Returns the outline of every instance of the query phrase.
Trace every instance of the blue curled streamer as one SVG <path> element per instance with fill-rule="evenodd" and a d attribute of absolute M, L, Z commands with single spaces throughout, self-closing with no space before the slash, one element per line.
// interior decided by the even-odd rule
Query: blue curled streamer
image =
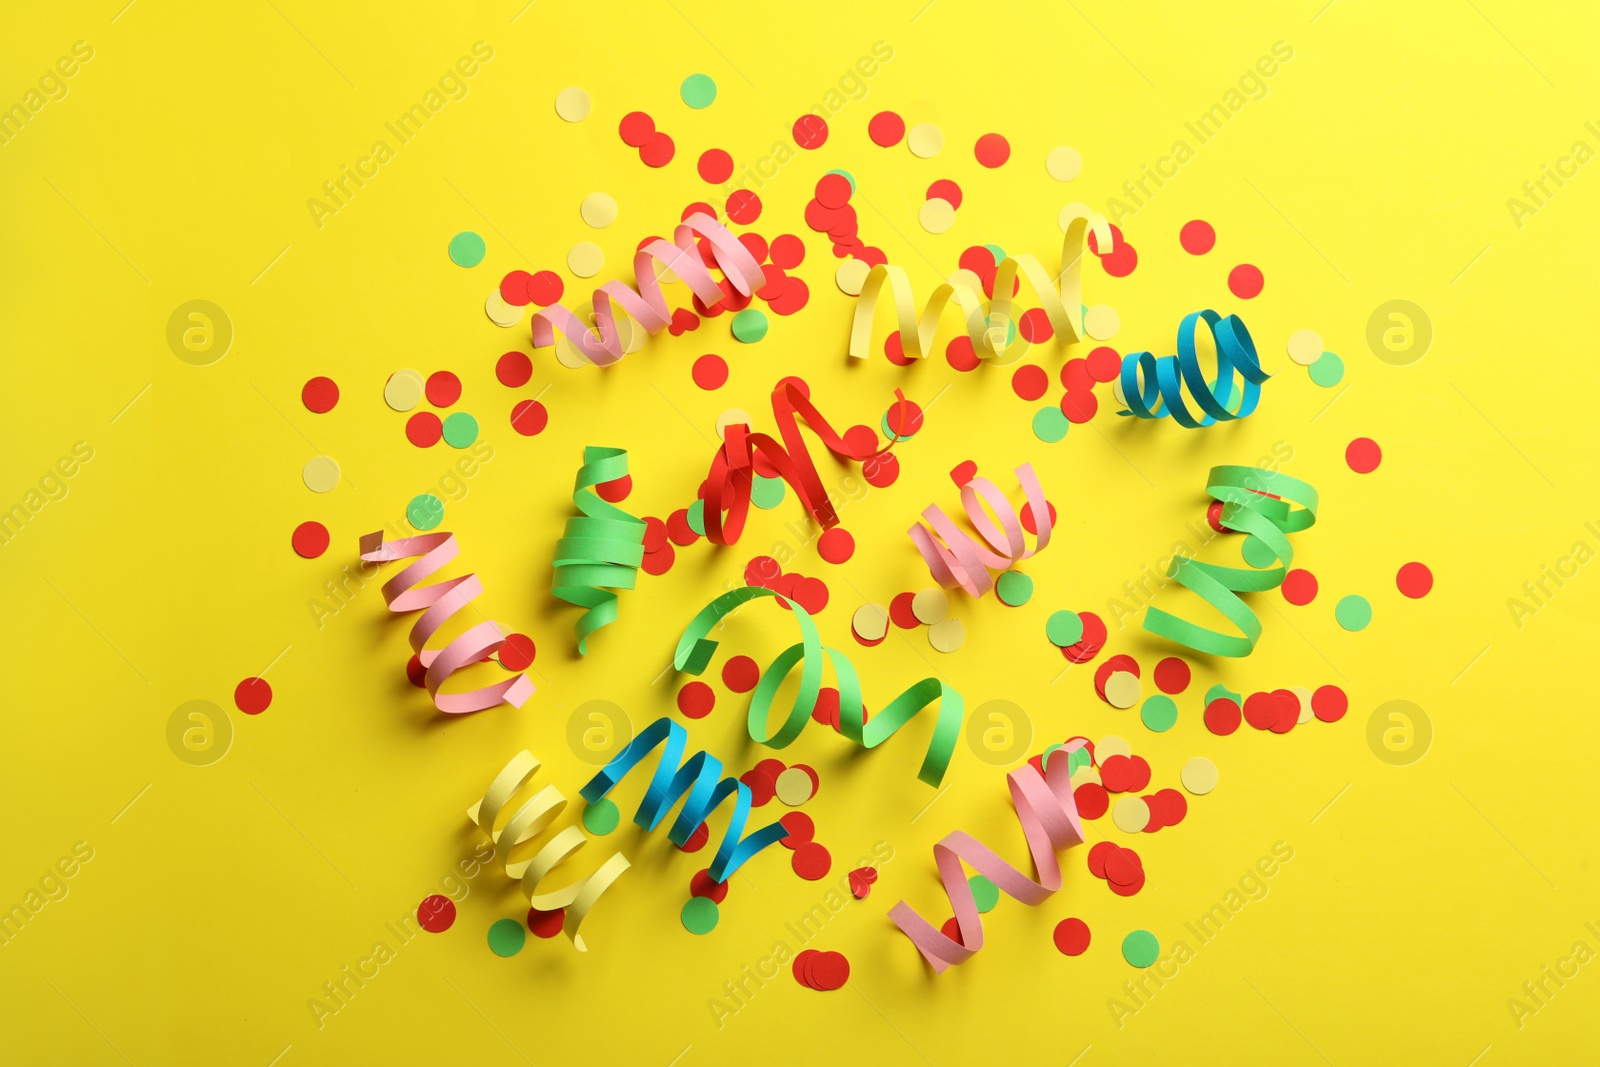
<path fill-rule="evenodd" d="M 1156 358 L 1150 352 L 1130 353 L 1123 357 L 1119 381 L 1127 407 L 1118 414 L 1148 419 L 1170 417 L 1185 428 L 1198 428 L 1251 415 L 1259 402 L 1260 386 L 1269 376 L 1261 368 L 1253 341 L 1242 320 L 1234 314 L 1224 318 L 1209 309 L 1185 315 L 1177 332 L 1178 354 Z M 1207 324 L 1215 343 L 1217 366 L 1216 377 L 1208 383 L 1201 368 L 1195 342 L 1196 329 L 1202 320 Z M 1184 402 L 1183 388 L 1204 413 L 1198 420 Z M 1242 380 L 1235 409 L 1235 371 Z"/>
<path fill-rule="evenodd" d="M 752 804 L 751 788 L 733 777 L 719 779 L 722 763 L 702 749 L 680 765 L 688 741 L 684 728 L 664 716 L 649 725 L 581 789 L 580 795 L 591 806 L 605 796 L 657 746 L 662 746 L 661 756 L 633 820 L 647 831 L 653 831 L 674 805 L 687 796 L 668 836 L 675 845 L 682 846 L 730 794 L 736 798 L 730 822 L 709 869 L 710 878 L 721 883 L 758 852 L 789 835 L 784 825 L 775 821 L 741 840 Z"/>

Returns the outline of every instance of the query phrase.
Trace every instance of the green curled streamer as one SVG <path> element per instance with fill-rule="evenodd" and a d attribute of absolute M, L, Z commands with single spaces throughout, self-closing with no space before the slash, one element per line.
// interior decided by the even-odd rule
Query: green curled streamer
<path fill-rule="evenodd" d="M 1207 493 L 1224 504 L 1219 522 L 1223 527 L 1249 535 L 1243 549 L 1254 546 L 1272 553 L 1273 565 L 1260 569 L 1225 567 L 1178 556 L 1168 566 L 1167 576 L 1197 594 L 1238 628 L 1242 636 L 1234 636 L 1191 623 L 1152 606 L 1145 612 L 1144 629 L 1202 653 L 1231 657 L 1249 656 L 1263 631 L 1259 620 L 1237 593 L 1270 591 L 1282 584 L 1294 557 L 1288 534 L 1307 529 L 1316 522 L 1318 492 L 1306 482 L 1252 466 L 1214 466 L 1208 477 Z"/>
<path fill-rule="evenodd" d="M 633 589 L 642 557 L 646 523 L 600 498 L 592 487 L 628 475 L 627 450 L 590 446 L 584 449 L 584 462 L 576 476 L 573 502 L 582 514 L 568 519 L 564 535 L 557 543 L 553 564 L 552 593 L 561 600 L 588 609 L 575 624 L 578 653 L 586 655 L 586 637 L 618 617 L 616 589 Z"/>
<path fill-rule="evenodd" d="M 945 774 L 959 738 L 964 704 L 959 692 L 930 676 L 910 686 L 864 724 L 860 681 L 849 659 L 837 650 L 823 646 L 814 621 L 798 603 L 787 601 L 801 629 L 802 640 L 781 652 L 762 675 L 753 695 L 748 715 L 748 731 L 752 739 L 771 748 L 783 749 L 797 738 L 810 718 L 821 687 L 824 654 L 834 668 L 840 694 L 840 732 L 863 749 L 875 748 L 936 700 L 938 705 L 932 738 L 917 777 L 926 783 L 937 787 Z M 674 655 L 675 669 L 697 676 L 707 668 L 719 643 L 705 636 L 723 617 L 750 600 L 779 595 L 765 587 L 746 586 L 717 597 L 694 617 L 679 642 Z M 768 723 L 773 697 L 798 662 L 802 671 L 799 692 L 782 725 L 769 732 Z"/>

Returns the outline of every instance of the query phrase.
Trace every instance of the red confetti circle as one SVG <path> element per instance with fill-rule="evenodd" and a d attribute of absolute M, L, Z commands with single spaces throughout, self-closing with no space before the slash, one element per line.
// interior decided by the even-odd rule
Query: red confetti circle
<path fill-rule="evenodd" d="M 659 550 L 645 553 L 641 563 L 641 569 L 653 576 L 657 576 L 667 573 L 670 569 L 675 559 L 675 551 L 671 543 L 667 543 Z"/>
<path fill-rule="evenodd" d="M 1036 521 L 1033 514 L 1031 503 L 1025 504 L 1019 516 L 1026 533 L 1037 535 Z M 1053 504 L 1047 500 L 1047 511 L 1050 523 L 1055 526 L 1057 514 Z"/>
<path fill-rule="evenodd" d="M 1004 137 L 994 132 L 980 136 L 975 145 L 975 155 L 978 162 L 985 167 L 992 169 L 1002 166 L 1009 159 L 1010 146 Z"/>
<path fill-rule="evenodd" d="M 1218 698 L 1207 705 L 1204 714 L 1205 725 L 1214 734 L 1221 736 L 1232 735 L 1238 728 L 1241 721 L 1241 709 L 1236 702 L 1228 698 Z"/>
<path fill-rule="evenodd" d="M 552 305 L 560 299 L 564 291 L 564 283 L 556 271 L 544 270 L 534 274 L 529 285 L 529 295 L 532 302 L 542 307 Z"/>
<path fill-rule="evenodd" d="M 1174 695 L 1182 693 L 1190 684 L 1191 670 L 1186 661 L 1178 657 L 1166 657 L 1158 663 L 1153 673 L 1153 679 L 1158 689 L 1165 694 Z"/>
<path fill-rule="evenodd" d="M 420 656 L 413 654 L 409 659 L 406 666 L 407 679 L 415 688 L 426 689 L 426 670 L 421 663 Z"/>
<path fill-rule="evenodd" d="M 615 504 L 620 503 L 625 500 L 631 492 L 633 485 L 631 475 L 625 475 L 619 478 L 596 484 L 595 490 L 598 496 L 604 501 Z"/>
<path fill-rule="evenodd" d="M 1090 376 L 1095 382 L 1102 383 L 1113 381 L 1120 375 L 1121 359 L 1115 349 L 1102 345 L 1090 352 L 1087 358 L 1087 364 Z"/>
<path fill-rule="evenodd" d="M 1059 406 L 1070 422 L 1074 424 L 1082 424 L 1092 420 L 1098 409 L 1098 400 L 1093 392 L 1086 390 L 1070 390 L 1064 394 Z"/>
<path fill-rule="evenodd" d="M 1409 598 L 1418 599 L 1427 595 L 1433 586 L 1433 577 L 1429 568 L 1420 562 L 1408 562 L 1401 567 L 1397 574 L 1397 587 L 1402 594 Z"/>
<path fill-rule="evenodd" d="M 656 132 L 640 149 L 640 158 L 647 165 L 653 168 L 663 167 L 671 161 L 675 153 L 675 145 L 672 139 L 666 133 Z"/>
<path fill-rule="evenodd" d="M 1369 438 L 1361 437 L 1350 442 L 1345 453 L 1346 462 L 1352 471 L 1363 474 L 1370 473 L 1380 465 L 1382 457 L 1381 449 L 1376 442 Z"/>
<path fill-rule="evenodd" d="M 497 653 L 500 665 L 507 670 L 515 672 L 525 670 L 532 665 L 536 656 L 536 646 L 531 637 L 520 633 L 509 634 Z"/>
<path fill-rule="evenodd" d="M 681 687 L 677 695 L 677 704 L 680 711 L 688 718 L 697 719 L 705 717 L 712 710 L 715 700 L 715 692 L 704 682 L 693 680 Z"/>
<path fill-rule="evenodd" d="M 676 544 L 682 547 L 687 547 L 694 544 L 698 540 L 699 536 L 688 523 L 688 513 L 686 508 L 680 508 L 670 514 L 667 521 L 667 525 L 670 539 Z"/>
<path fill-rule="evenodd" d="M 1131 274 L 1137 266 L 1138 258 L 1136 249 L 1130 244 L 1123 242 L 1111 253 L 1101 257 L 1102 267 L 1109 276 L 1119 278 L 1125 277 Z"/>
<path fill-rule="evenodd" d="M 631 147 L 640 148 L 657 132 L 652 118 L 644 112 L 634 111 L 625 115 L 619 125 L 619 134 L 623 142 Z"/>
<path fill-rule="evenodd" d="M 1340 687 L 1331 684 L 1321 686 L 1313 693 L 1311 701 L 1314 715 L 1323 722 L 1336 722 L 1344 716 L 1348 708 L 1348 697 Z"/>
<path fill-rule="evenodd" d="M 772 240 L 769 249 L 769 258 L 773 264 L 785 270 L 795 269 L 804 261 L 805 247 L 801 238 L 792 234 L 782 234 Z"/>
<path fill-rule="evenodd" d="M 796 874 L 805 880 L 818 881 L 826 876 L 831 868 L 831 855 L 825 847 L 813 840 L 803 844 L 794 850 L 791 865 Z"/>
<path fill-rule="evenodd" d="M 419 925 L 426 931 L 433 933 L 440 933 L 449 929 L 455 921 L 457 912 L 454 902 L 447 897 L 439 894 L 434 894 L 425 898 L 418 906 L 416 914 Z"/>
<path fill-rule="evenodd" d="M 788 832 L 788 836 L 780 842 L 792 850 L 814 839 L 815 833 L 814 821 L 806 813 L 798 811 L 790 811 L 778 820 Z"/>
<path fill-rule="evenodd" d="M 543 911 L 530 907 L 526 919 L 526 924 L 530 932 L 543 939 L 551 938 L 562 932 L 565 916 L 565 908 Z"/>
<path fill-rule="evenodd" d="M 332 410 L 339 400 L 339 390 L 337 384 L 330 378 L 323 376 L 310 378 L 304 385 L 302 391 L 302 401 L 305 407 L 314 413 L 322 414 Z"/>
<path fill-rule="evenodd" d="M 1261 730 L 1269 729 L 1276 723 L 1278 716 L 1278 705 L 1272 694 L 1264 692 L 1255 692 L 1246 697 L 1243 707 L 1243 718 L 1254 728 Z"/>
<path fill-rule="evenodd" d="M 736 223 L 742 225 L 752 224 L 759 218 L 762 208 L 761 202 L 756 193 L 745 189 L 738 189 L 729 195 L 726 201 L 727 218 Z"/>
<path fill-rule="evenodd" d="M 1049 320 L 1047 312 L 1042 308 L 1032 308 L 1022 314 L 1018 326 L 1018 330 L 1023 339 L 1031 344 L 1042 343 L 1051 339 L 1054 335 L 1054 329 Z"/>
<path fill-rule="evenodd" d="M 692 877 L 690 885 L 691 896 L 708 898 L 714 902 L 720 904 L 726 896 L 729 888 L 726 882 L 717 882 L 712 879 L 708 869 L 702 869 Z"/>
<path fill-rule="evenodd" d="M 822 533 L 818 541 L 819 556 L 826 562 L 837 565 L 848 561 L 853 554 L 855 547 L 852 535 L 844 529 L 836 527 Z"/>
<path fill-rule="evenodd" d="M 1185 251 L 1193 255 L 1204 255 L 1215 246 L 1216 235 L 1214 229 L 1209 223 L 1202 220 L 1192 220 L 1182 227 L 1180 233 L 1180 244 Z"/>
<path fill-rule="evenodd" d="M 894 453 L 888 453 L 865 461 L 862 466 L 863 475 L 868 484 L 875 488 L 887 488 L 897 480 L 899 473 L 899 461 Z"/>
<path fill-rule="evenodd" d="M 1109 795 L 1102 784 L 1087 781 L 1072 792 L 1080 817 L 1093 820 L 1102 817 L 1109 808 Z"/>
<path fill-rule="evenodd" d="M 1252 264 L 1242 264 L 1232 269 L 1228 276 L 1228 286 L 1231 293 L 1239 299 L 1252 299 L 1263 290 L 1264 280 L 1261 270 Z"/>
<path fill-rule="evenodd" d="M 796 120 L 792 129 L 793 138 L 798 148 L 809 150 L 814 150 L 821 147 L 826 142 L 829 131 L 827 124 L 822 117 L 812 114 L 805 114 Z"/>
<path fill-rule="evenodd" d="M 235 706 L 242 712 L 253 715 L 260 714 L 270 706 L 273 695 L 271 687 L 264 679 L 257 677 L 247 677 L 236 686 L 234 694 Z"/>
<path fill-rule="evenodd" d="M 903 629 L 914 629 L 921 625 L 913 610 L 914 592 L 903 592 L 895 596 L 891 601 L 889 612 L 891 620 L 895 625 Z"/>
<path fill-rule="evenodd" d="M 942 199 L 949 203 L 953 209 L 959 209 L 962 202 L 963 196 L 960 186 L 951 179 L 939 179 L 930 184 L 927 190 L 926 199 Z"/>
<path fill-rule="evenodd" d="M 1318 582 L 1313 573 L 1307 570 L 1297 568 L 1289 571 L 1286 575 L 1281 587 L 1285 600 L 1294 606 L 1304 606 L 1310 604 L 1315 598 L 1318 592 Z"/>
<path fill-rule="evenodd" d="M 1049 377 L 1043 368 L 1036 365 L 1027 364 L 1018 368 L 1013 374 L 1012 387 L 1017 396 L 1026 401 L 1033 401 L 1043 397 L 1049 386 Z"/>
<path fill-rule="evenodd" d="M 880 147 L 891 147 L 901 142 L 907 130 L 903 118 L 893 111 L 884 111 L 876 114 L 869 120 L 868 131 L 870 139 Z"/>
<path fill-rule="evenodd" d="M 324 525 L 315 521 L 306 521 L 298 525 L 293 532 L 291 541 L 294 551 L 303 558 L 311 559 L 320 557 L 328 548 L 330 541 L 330 533 Z"/>
<path fill-rule="evenodd" d="M 516 432 L 525 436 L 534 436 L 543 431 L 548 423 L 548 412 L 538 400 L 524 400 L 515 405 L 511 413 L 511 423 Z"/>
<path fill-rule="evenodd" d="M 430 404 L 442 408 L 450 407 L 459 399 L 462 389 L 461 383 L 457 375 L 449 371 L 438 371 L 429 376 L 426 383 L 426 395 Z"/>
<path fill-rule="evenodd" d="M 527 354 L 517 351 L 511 351 L 503 354 L 496 362 L 496 376 L 501 384 L 509 388 L 518 388 L 526 384 L 531 378 L 533 367 L 531 358 Z"/>
<path fill-rule="evenodd" d="M 429 411 L 421 411 L 413 414 L 407 421 L 405 428 L 406 437 L 414 445 L 420 448 L 428 448 L 439 442 L 442 436 L 442 423 L 437 415 Z"/>
<path fill-rule="evenodd" d="M 728 379 L 729 368 L 725 360 L 717 354 L 704 354 L 695 361 L 692 368 L 692 377 L 696 385 L 704 390 L 710 391 L 720 388 Z"/>
<path fill-rule="evenodd" d="M 505 302 L 516 307 L 526 306 L 530 301 L 529 287 L 533 279 L 531 274 L 522 270 L 514 270 L 507 273 L 502 279 L 499 289 L 500 295 Z"/>
<path fill-rule="evenodd" d="M 753 658 L 743 655 L 731 657 L 722 669 L 722 680 L 730 691 L 741 694 L 753 690 L 759 681 L 760 673 L 759 666 Z"/>
<path fill-rule="evenodd" d="M 699 176 L 705 181 L 712 184 L 720 184 L 727 181 L 732 175 L 734 167 L 731 155 L 722 149 L 709 149 L 700 155 L 697 165 Z"/>
<path fill-rule="evenodd" d="M 1083 920 L 1070 916 L 1058 923 L 1052 935 L 1055 946 L 1063 955 L 1075 957 L 1081 955 L 1089 946 L 1091 938 L 1090 929 Z"/>

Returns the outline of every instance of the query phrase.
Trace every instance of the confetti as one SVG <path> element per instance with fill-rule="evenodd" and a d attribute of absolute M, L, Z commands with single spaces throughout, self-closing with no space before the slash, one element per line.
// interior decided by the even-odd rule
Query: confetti
<path fill-rule="evenodd" d="M 1056 948 L 1064 955 L 1077 957 L 1087 950 L 1091 939 L 1090 929 L 1082 919 L 1070 917 L 1060 921 L 1054 929 L 1052 937 Z"/>
<path fill-rule="evenodd" d="M 687 931 L 696 935 L 703 935 L 711 932 L 717 925 L 720 918 L 720 912 L 718 904 L 707 896 L 692 896 L 683 904 L 681 912 L 681 922 Z"/>
<path fill-rule="evenodd" d="M 876 113 L 868 122 L 868 134 L 873 143 L 881 147 L 891 147 L 897 144 L 905 137 L 906 127 L 902 117 L 890 111 Z"/>
<path fill-rule="evenodd" d="M 568 87 L 558 93 L 555 100 L 555 108 L 559 117 L 570 123 L 580 122 L 590 114 L 592 104 L 589 93 L 581 87 Z"/>
<path fill-rule="evenodd" d="M 1186 762 L 1180 772 L 1180 780 L 1186 790 L 1194 795 L 1204 795 L 1210 793 L 1218 784 L 1218 771 L 1213 762 L 1204 757 L 1194 757 Z"/>
<path fill-rule="evenodd" d="M 1323 352 L 1308 368 L 1313 383 L 1321 387 L 1330 388 L 1336 385 L 1342 380 L 1345 368 L 1342 359 L 1334 352 Z"/>
<path fill-rule="evenodd" d="M 1023 518 L 991 480 L 974 475 L 961 489 L 963 508 L 983 542 L 961 530 L 938 505 L 929 505 L 909 534 L 934 579 L 947 588 L 959 587 L 974 597 L 982 597 L 994 583 L 989 570 L 1008 571 L 1016 564 L 1032 557 L 1048 545 L 1052 526 L 1048 519 L 1038 527 L 1034 546 L 1026 549 Z M 1029 505 L 1036 513 L 1047 510 L 1045 497 L 1031 464 L 1022 464 L 1015 472 Z M 918 618 L 927 623 L 939 621 L 917 612 Z"/>
<path fill-rule="evenodd" d="M 1380 465 L 1382 457 L 1381 450 L 1374 440 L 1363 437 L 1354 439 L 1347 447 L 1345 455 L 1347 464 L 1353 472 L 1364 474 L 1374 471 Z"/>
<path fill-rule="evenodd" d="M 394 411 L 405 412 L 413 410 L 421 400 L 425 389 L 424 380 L 419 371 L 404 369 L 395 372 L 387 379 L 384 390 L 384 400 Z"/>
<path fill-rule="evenodd" d="M 325 456 L 315 456 L 303 466 L 302 479 L 307 488 L 316 493 L 326 493 L 332 491 L 339 483 L 341 474 L 339 466 L 332 458 Z"/>
<path fill-rule="evenodd" d="M 1121 709 L 1130 708 L 1139 701 L 1141 694 L 1141 684 L 1138 675 L 1125 671 L 1116 671 L 1111 674 L 1104 687 L 1104 699 L 1114 707 Z"/>
<path fill-rule="evenodd" d="M 1397 587 L 1404 596 L 1413 599 L 1419 599 L 1425 596 L 1431 591 L 1433 584 L 1433 575 L 1427 566 L 1419 562 L 1408 562 L 1401 567 L 1397 574 Z"/>
<path fill-rule="evenodd" d="M 576 276 L 582 278 L 592 277 L 604 267 L 604 253 L 598 245 L 592 242 L 582 241 L 573 245 L 567 256 L 568 269 Z M 535 343 L 536 348 L 539 343 L 536 336 Z"/>
<path fill-rule="evenodd" d="M 1077 612 L 1063 610 L 1052 613 L 1046 624 L 1046 635 L 1052 644 L 1063 648 L 1071 646 L 1081 639 L 1083 632 L 1083 619 Z"/>
<path fill-rule="evenodd" d="M 428 531 L 436 528 L 442 520 L 444 512 L 443 502 L 436 496 L 424 493 L 415 497 L 408 503 L 406 511 L 408 522 L 419 531 Z"/>
<path fill-rule="evenodd" d="M 1372 612 L 1370 604 L 1365 598 L 1358 595 L 1347 595 L 1339 600 L 1335 608 L 1335 619 L 1341 627 L 1349 631 L 1361 631 L 1371 622 Z"/>
<path fill-rule="evenodd" d="M 1178 711 L 1176 704 L 1171 697 L 1164 694 L 1155 694 L 1146 699 L 1141 706 L 1140 718 L 1144 725 L 1153 732 L 1164 732 L 1170 729 L 1176 722 Z"/>
<path fill-rule="evenodd" d="M 975 144 L 975 158 L 984 168 L 993 169 L 1000 167 L 1010 158 L 1010 145 L 1001 134 L 989 133 L 979 137 Z"/>
<path fill-rule="evenodd" d="M 701 73 L 696 73 L 685 78 L 680 87 L 681 100 L 689 107 L 697 110 L 708 108 L 714 101 L 717 94 L 716 82 L 708 75 Z"/>
<path fill-rule="evenodd" d="M 1202 255 L 1208 253 L 1215 246 L 1216 236 L 1213 226 L 1202 220 L 1192 220 L 1184 225 L 1180 232 L 1180 244 L 1185 251 L 1193 255 Z"/>
<path fill-rule="evenodd" d="M 270 685 L 263 678 L 249 677 L 239 682 L 235 689 L 234 700 L 236 707 L 245 714 L 256 715 L 265 711 L 271 704 L 273 693 Z"/>
<path fill-rule="evenodd" d="M 1227 281 L 1230 292 L 1239 299 L 1252 299 L 1262 291 L 1264 283 L 1262 272 L 1252 264 L 1241 264 L 1230 271 Z"/>
<path fill-rule="evenodd" d="M 1143 968 L 1152 966 L 1157 960 L 1160 952 L 1160 945 L 1156 936 L 1147 930 L 1139 929 L 1131 932 L 1123 939 L 1122 952 L 1125 959 L 1131 966 Z"/>
<path fill-rule="evenodd" d="M 943 149 L 943 134 L 939 127 L 931 123 L 921 123 L 911 128 L 907 140 L 910 151 L 919 158 L 930 158 Z"/>
<path fill-rule="evenodd" d="M 330 541 L 329 531 L 321 522 L 307 521 L 298 525 L 293 532 L 291 540 L 293 550 L 303 558 L 311 559 L 320 557 L 328 548 Z"/>
<path fill-rule="evenodd" d="M 955 218 L 955 208 L 946 200 L 935 198 L 926 200 L 918 211 L 919 222 L 925 231 L 931 234 L 941 234 L 946 232 L 953 226 Z"/>
<path fill-rule="evenodd" d="M 1058 146 L 1050 151 L 1046 159 L 1046 169 L 1051 178 L 1062 182 L 1071 181 L 1081 173 L 1082 161 L 1080 154 L 1073 148 L 1066 146 Z"/>
<path fill-rule="evenodd" d="M 1309 366 L 1319 358 L 1323 351 L 1323 341 L 1319 334 L 1309 329 L 1300 329 L 1291 334 L 1287 343 L 1287 349 L 1290 359 L 1299 364 Z"/>
<path fill-rule="evenodd" d="M 322 414 L 332 410 L 338 402 L 339 396 L 338 386 L 330 377 L 318 376 L 307 380 L 302 389 L 302 403 L 306 408 L 314 413 Z"/>
<path fill-rule="evenodd" d="M 584 222 L 591 227 L 598 229 L 607 227 L 615 221 L 618 211 L 615 199 L 605 192 L 594 192 L 585 197 L 580 206 L 580 215 Z M 586 275 L 574 268 L 574 272 L 586 277 L 598 272 L 599 264 Z"/>
<path fill-rule="evenodd" d="M 526 933 L 523 924 L 514 919 L 502 918 L 491 924 L 487 934 L 487 943 L 493 953 L 501 957 L 511 957 L 519 953 L 525 945 Z"/>
<path fill-rule="evenodd" d="M 473 231 L 463 231 L 453 236 L 449 243 L 448 253 L 451 260 L 459 266 L 468 268 L 477 266 L 483 259 L 486 253 L 486 245 L 484 239 Z"/>
<path fill-rule="evenodd" d="M 425 930 L 431 933 L 438 933 L 446 931 L 453 925 L 457 914 L 454 902 L 447 897 L 439 894 L 434 894 L 425 898 L 419 905 L 416 912 L 419 925 Z"/>

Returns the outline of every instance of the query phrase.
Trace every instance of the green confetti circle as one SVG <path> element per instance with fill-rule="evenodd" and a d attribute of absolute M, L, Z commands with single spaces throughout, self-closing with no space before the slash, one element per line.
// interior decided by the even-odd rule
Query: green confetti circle
<path fill-rule="evenodd" d="M 1371 604 L 1363 597 L 1358 595 L 1348 595 L 1339 600 L 1335 609 L 1335 618 L 1339 625 L 1349 631 L 1360 631 L 1370 623 L 1372 616 Z"/>
<path fill-rule="evenodd" d="M 1276 555 L 1266 543 L 1253 535 L 1248 535 L 1242 547 L 1241 554 L 1244 561 L 1253 567 L 1260 568 L 1272 567 L 1278 561 Z"/>
<path fill-rule="evenodd" d="M 850 184 L 853 197 L 856 190 L 856 181 L 851 173 L 845 170 L 839 169 L 835 169 L 827 172 L 829 174 L 837 174 L 845 177 Z"/>
<path fill-rule="evenodd" d="M 985 244 L 983 247 L 990 251 L 994 258 L 996 266 L 1007 257 L 1004 249 L 997 245 L 991 244 Z"/>
<path fill-rule="evenodd" d="M 1070 422 L 1058 404 L 1040 408 L 1034 415 L 1032 421 L 1033 432 L 1042 442 L 1055 443 L 1064 439 L 1070 428 Z"/>
<path fill-rule="evenodd" d="M 1241 694 L 1231 690 L 1219 682 L 1210 687 L 1205 696 L 1205 703 L 1208 705 L 1215 700 L 1221 698 L 1231 699 L 1237 703 L 1241 701 Z"/>
<path fill-rule="evenodd" d="M 680 87 L 680 94 L 683 101 L 689 107 L 699 110 L 710 106 L 716 98 L 717 88 L 715 81 L 708 75 L 701 73 L 696 73 L 685 78 Z"/>
<path fill-rule="evenodd" d="M 582 821 L 586 830 L 597 836 L 604 836 L 614 831 L 620 823 L 620 811 L 615 803 L 608 798 L 601 798 L 594 803 L 586 806 L 582 814 Z"/>
<path fill-rule="evenodd" d="M 765 337 L 768 330 L 768 321 L 766 315 L 758 309 L 750 307 L 736 313 L 732 321 L 732 333 L 737 340 L 749 344 L 757 343 Z"/>
<path fill-rule="evenodd" d="M 705 505 L 703 500 L 696 500 L 687 510 L 687 522 L 692 531 L 701 536 L 705 535 L 704 511 Z"/>
<path fill-rule="evenodd" d="M 784 500 L 786 493 L 786 486 L 783 479 L 756 475 L 752 481 L 751 500 L 756 507 L 766 510 L 774 509 Z"/>
<path fill-rule="evenodd" d="M 1160 944 L 1155 935 L 1148 930 L 1136 929 L 1128 934 L 1123 940 L 1122 949 L 1125 960 L 1131 965 L 1137 967 L 1148 967 L 1155 963 L 1159 956 Z"/>
<path fill-rule="evenodd" d="M 447 416 L 442 423 L 443 438 L 450 446 L 460 449 L 468 447 L 476 441 L 479 430 L 478 422 L 473 415 L 464 411 L 458 411 Z"/>
<path fill-rule="evenodd" d="M 1016 607 L 1027 603 L 1034 591 L 1034 582 L 1030 576 L 1016 571 L 1006 571 L 996 580 L 996 593 L 1001 602 L 1009 606 Z"/>
<path fill-rule="evenodd" d="M 485 258 L 486 246 L 484 239 L 473 231 L 462 231 L 451 239 L 448 250 L 451 260 L 459 266 L 468 268 L 476 266 Z"/>
<path fill-rule="evenodd" d="M 895 436 L 889 423 L 889 413 L 885 412 L 881 422 L 882 433 L 885 439 L 893 439 Z M 900 441 L 910 440 L 915 435 L 915 431 L 907 433 L 903 433 L 898 436 Z"/>
<path fill-rule="evenodd" d="M 1069 776 L 1076 773 L 1079 769 L 1092 765 L 1092 759 L 1086 747 L 1080 747 L 1068 753 L 1068 766 Z"/>
<path fill-rule="evenodd" d="M 712 931 L 718 924 L 720 917 L 720 911 L 716 902 L 709 898 L 696 896 L 689 899 L 684 905 L 681 912 L 681 920 L 685 928 L 692 934 L 703 935 Z"/>
<path fill-rule="evenodd" d="M 969 878 L 969 886 L 973 894 L 977 910 L 981 913 L 989 913 L 999 902 L 1000 892 L 998 888 L 992 881 L 982 874 L 975 874 Z"/>
<path fill-rule="evenodd" d="M 1083 629 L 1083 619 L 1075 612 L 1064 610 L 1053 613 L 1046 622 L 1046 637 L 1057 647 L 1067 647 L 1081 640 Z"/>
<path fill-rule="evenodd" d="M 1345 370 L 1343 361 L 1337 354 L 1325 351 L 1319 358 L 1309 365 L 1308 370 L 1312 381 L 1319 386 L 1326 388 L 1336 385 L 1342 380 Z"/>
<path fill-rule="evenodd" d="M 1164 694 L 1154 694 L 1145 700 L 1141 706 L 1140 717 L 1144 725 L 1153 732 L 1166 732 L 1177 722 L 1178 707 L 1171 697 Z"/>
<path fill-rule="evenodd" d="M 440 499 L 432 494 L 424 493 L 413 498 L 409 503 L 406 510 L 407 517 L 412 526 L 419 531 L 430 531 L 439 526 L 444 515 L 444 504 Z"/>
<path fill-rule="evenodd" d="M 526 941 L 526 931 L 522 923 L 513 918 L 502 918 L 493 923 L 488 930 L 487 939 L 490 948 L 497 956 L 512 957 L 521 951 Z"/>

